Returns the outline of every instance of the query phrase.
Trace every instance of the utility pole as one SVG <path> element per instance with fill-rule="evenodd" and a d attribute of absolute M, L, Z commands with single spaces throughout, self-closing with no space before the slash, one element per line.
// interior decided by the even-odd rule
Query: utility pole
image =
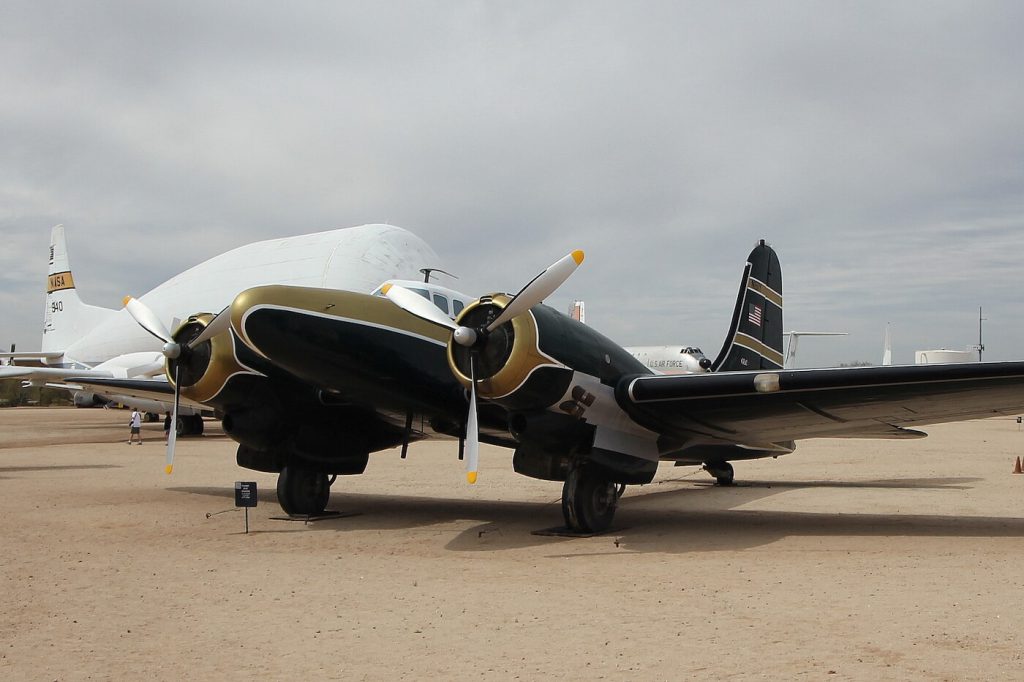
<path fill-rule="evenodd" d="M 983 344 L 982 337 L 982 322 L 985 318 L 982 317 L 982 308 L 983 307 L 979 306 L 979 337 L 977 349 L 978 351 L 978 361 L 981 362 L 982 360 L 982 353 L 985 348 Z"/>

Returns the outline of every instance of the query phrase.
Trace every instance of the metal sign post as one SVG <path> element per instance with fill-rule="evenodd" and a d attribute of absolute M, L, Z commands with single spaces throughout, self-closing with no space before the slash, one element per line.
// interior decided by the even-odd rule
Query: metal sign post
<path fill-rule="evenodd" d="M 257 506 L 258 498 L 256 482 L 250 482 L 236 481 L 234 485 L 235 493 L 235 506 L 244 508 L 245 512 L 245 533 L 248 534 L 248 508 Z"/>

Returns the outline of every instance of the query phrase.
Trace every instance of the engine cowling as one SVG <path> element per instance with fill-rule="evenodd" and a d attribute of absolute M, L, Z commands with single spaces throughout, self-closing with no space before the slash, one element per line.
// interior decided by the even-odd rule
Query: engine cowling
<path fill-rule="evenodd" d="M 625 350 L 595 330 L 540 303 L 495 329 L 475 347 L 465 347 L 451 340 L 448 345 L 449 366 L 457 380 L 468 389 L 470 385 L 470 361 L 472 357 L 477 393 L 481 398 L 495 402 L 515 412 L 550 408 L 565 397 L 576 371 L 594 377 L 612 386 L 624 374 L 646 374 L 651 372 Z M 461 326 L 479 329 L 497 317 L 511 299 L 505 293 L 481 297 L 466 307 L 455 322 Z"/>
<path fill-rule="evenodd" d="M 240 374 L 259 374 L 239 360 L 235 336 L 231 333 L 222 333 L 183 352 L 178 358 L 168 359 L 165 370 L 168 380 L 174 385 L 176 373 L 181 385 L 181 395 L 196 402 L 215 403 L 231 378 Z M 174 341 L 184 347 L 189 342 L 199 336 L 216 316 L 209 313 L 200 313 L 189 317 L 173 334 Z"/>
<path fill-rule="evenodd" d="M 530 410 L 549 406 L 563 394 L 571 379 L 573 369 L 542 349 L 542 326 L 551 329 L 551 325 L 538 321 L 538 316 L 531 310 L 504 323 L 489 333 L 483 342 L 473 347 L 467 347 L 453 341 L 448 344 L 449 367 L 458 381 L 468 390 L 471 383 L 471 373 L 476 379 L 476 391 L 481 398 L 495 402 L 513 410 Z M 507 294 L 494 294 L 482 297 L 465 308 L 456 320 L 457 325 L 472 328 L 481 328 L 495 320 L 511 299 Z"/>

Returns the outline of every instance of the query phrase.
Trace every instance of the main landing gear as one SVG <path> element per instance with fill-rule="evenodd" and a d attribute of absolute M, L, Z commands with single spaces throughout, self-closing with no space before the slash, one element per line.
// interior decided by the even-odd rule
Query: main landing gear
<path fill-rule="evenodd" d="M 731 486 L 734 482 L 734 470 L 732 465 L 728 462 L 723 461 L 721 462 L 711 462 L 705 463 L 703 468 L 716 479 L 717 485 L 726 486 Z"/>
<path fill-rule="evenodd" d="M 202 435 L 204 428 L 204 423 L 201 415 L 178 415 L 176 425 L 176 436 L 179 437 L 190 435 Z"/>
<path fill-rule="evenodd" d="M 313 516 L 323 513 L 327 505 L 333 480 L 323 473 L 295 466 L 289 465 L 282 469 L 277 482 L 277 494 L 279 503 L 285 513 L 294 516 Z"/>
<path fill-rule="evenodd" d="M 614 516 L 618 502 L 625 489 L 625 485 L 618 485 L 607 480 L 585 466 L 578 466 L 571 469 L 563 487 L 562 496 L 562 512 L 567 527 L 573 531 L 581 533 L 601 533 L 608 529 Z"/>

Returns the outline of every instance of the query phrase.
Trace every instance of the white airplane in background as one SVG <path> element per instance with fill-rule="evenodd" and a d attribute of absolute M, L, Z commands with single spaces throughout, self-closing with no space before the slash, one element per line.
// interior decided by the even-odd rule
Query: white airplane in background
<path fill-rule="evenodd" d="M 712 372 L 712 361 L 705 357 L 699 346 L 665 345 L 663 346 L 632 346 L 626 348 L 633 356 L 647 367 L 659 374 L 690 374 Z M 800 336 L 835 336 L 848 335 L 844 332 L 815 332 L 789 331 L 784 334 L 789 339 L 783 365 L 784 369 L 795 369 L 798 340 Z"/>
<path fill-rule="evenodd" d="M 366 225 L 247 244 L 214 257 L 174 277 L 138 298 L 171 330 L 197 311 L 219 311 L 231 303 L 239 292 L 259 285 L 277 284 L 369 292 L 388 279 L 414 280 L 421 268 L 438 265 L 439 258 L 421 238 L 401 228 L 389 225 Z M 85 304 L 79 297 L 71 268 L 64 228 L 60 224 L 52 229 L 41 351 L 0 353 L 7 362 L 34 361 L 45 366 L 0 366 L 0 379 L 19 379 L 27 385 L 43 385 L 75 391 L 77 404 L 93 404 L 94 395 L 75 384 L 61 383 L 67 377 L 128 379 L 156 377 L 164 373 L 163 343 L 141 327 L 125 308 L 118 310 Z M 110 399 L 151 413 L 170 410 L 169 403 L 114 393 L 95 398 L 98 403 Z M 179 432 L 202 432 L 201 404 L 185 400 L 179 407 Z"/>

